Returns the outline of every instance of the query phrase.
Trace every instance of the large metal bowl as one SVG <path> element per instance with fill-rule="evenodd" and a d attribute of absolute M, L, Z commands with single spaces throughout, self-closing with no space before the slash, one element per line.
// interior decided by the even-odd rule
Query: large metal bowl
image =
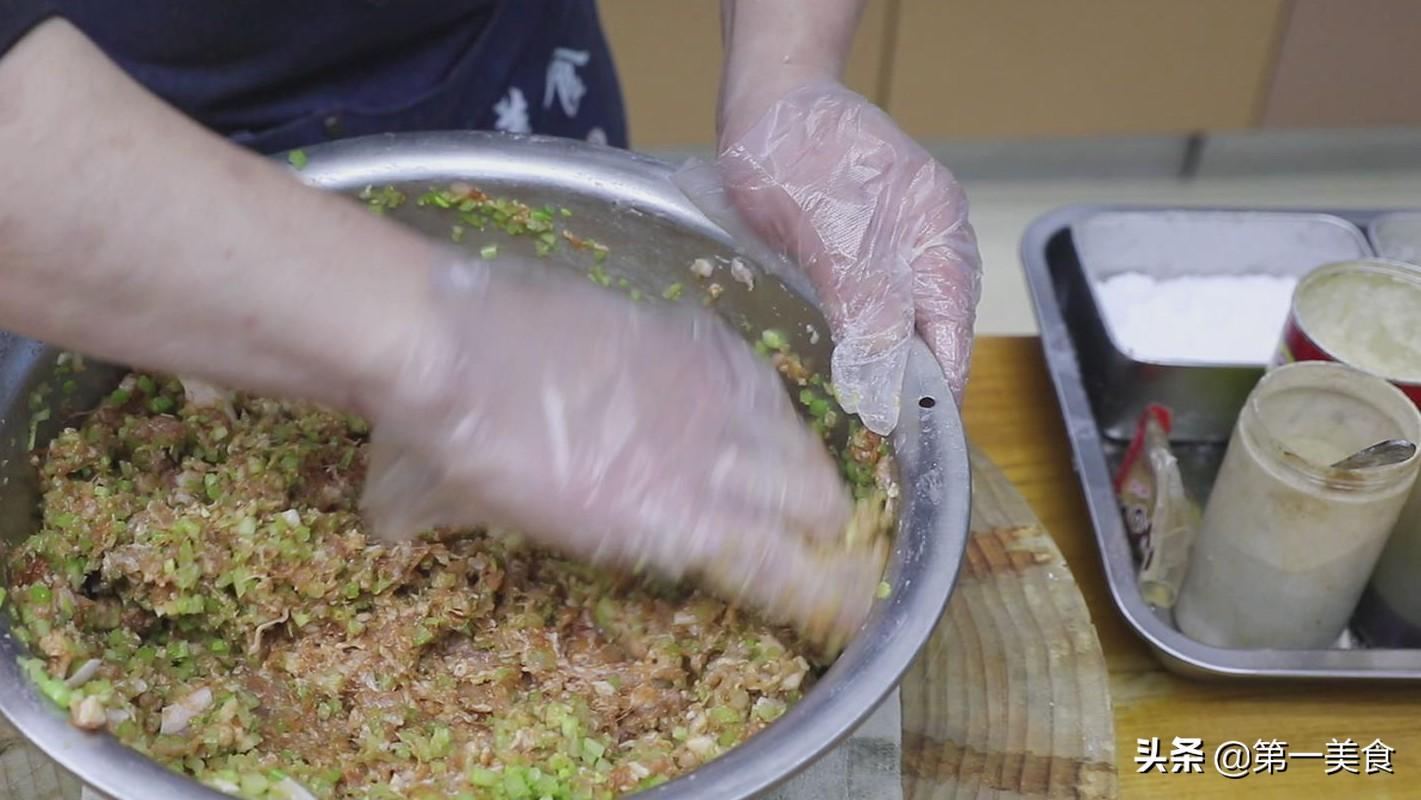
<path fill-rule="evenodd" d="M 769 325 L 784 331 L 813 368 L 824 369 L 830 349 L 824 321 L 814 305 L 779 281 L 758 272 L 753 290 L 730 278 L 723 265 L 739 252 L 729 236 L 700 213 L 671 183 L 667 164 L 621 151 L 561 140 L 464 133 L 373 137 L 313 147 L 299 178 L 322 189 L 354 195 L 367 186 L 395 185 L 415 196 L 432 185 L 460 180 L 537 205 L 552 203 L 572 209 L 569 226 L 610 246 L 606 272 L 654 298 L 671 282 L 693 283 L 687 265 L 703 256 L 721 263 L 715 278 L 726 290 L 713 307 L 733 323 L 756 333 Z M 894 592 L 874 609 L 864 628 L 803 700 L 762 733 L 696 771 L 643 794 L 649 800 L 690 795 L 728 800 L 756 795 L 804 768 L 856 727 L 894 687 L 930 635 L 955 583 L 969 527 L 970 475 L 963 427 L 941 372 L 923 344 L 915 340 L 909 363 L 900 422 L 894 438 L 904 500 L 888 577 Z M 26 450 L 32 432 L 42 444 L 76 413 L 96 404 L 122 374 L 117 368 L 94 364 L 79 374 L 71 392 L 53 392 L 54 413 L 34 427 L 29 402 L 34 394 L 64 382 L 54 380 L 56 349 L 0 332 L 0 546 L 18 543 L 36 529 L 38 492 Z M 8 615 L 0 614 L 0 710 L 27 738 L 93 789 L 120 800 L 178 797 L 216 799 L 224 796 L 167 770 L 106 735 L 80 732 L 23 677 L 16 663 L 25 650 L 10 634 Z M 409 202 L 389 214 L 447 241 L 450 218 Z M 585 269 L 590 262 L 584 253 L 551 257 Z M 465 244 L 476 248 L 494 234 L 470 234 Z M 530 248 L 529 243 L 499 238 L 499 248 Z"/>

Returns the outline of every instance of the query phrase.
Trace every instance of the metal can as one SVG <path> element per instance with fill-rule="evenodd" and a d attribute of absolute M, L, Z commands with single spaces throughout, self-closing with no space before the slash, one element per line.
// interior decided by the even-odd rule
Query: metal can
<path fill-rule="evenodd" d="M 1396 438 L 1416 442 L 1421 435 L 1421 411 L 1391 383 L 1337 363 L 1309 362 L 1283 366 L 1264 375 L 1245 403 L 1208 501 L 1173 614 L 1180 632 L 1205 645 L 1244 649 L 1320 649 L 1330 647 L 1342 633 L 1413 488 L 1421 461 L 1414 451 L 1402 462 L 1356 470 L 1334 467 L 1337 462 L 1375 442 Z"/>
<path fill-rule="evenodd" d="M 1339 362 L 1390 381 L 1421 408 L 1421 267 L 1398 261 L 1366 259 L 1324 265 L 1307 274 L 1296 287 L 1273 366 L 1299 361 L 1328 361 Z"/>
<path fill-rule="evenodd" d="M 1296 287 L 1275 364 L 1293 361 L 1337 361 L 1385 379 L 1401 390 L 1411 402 L 1421 408 L 1421 267 L 1400 261 L 1369 259 L 1325 265 L 1306 275 Z M 1413 491 L 1397 519 L 1351 621 L 1353 630 L 1371 647 L 1421 647 L 1421 516 L 1421 489 Z"/>

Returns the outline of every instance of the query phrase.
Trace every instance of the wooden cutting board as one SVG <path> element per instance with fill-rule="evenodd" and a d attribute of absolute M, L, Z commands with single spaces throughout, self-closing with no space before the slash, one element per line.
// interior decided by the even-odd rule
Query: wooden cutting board
<path fill-rule="evenodd" d="M 948 800 L 952 798 L 1117 798 L 1112 712 L 1104 657 L 1083 598 L 1054 541 L 1013 486 L 990 460 L 974 449 L 971 536 L 957 587 L 935 634 L 902 684 L 904 794 L 908 800 Z"/>
<path fill-rule="evenodd" d="M 929 644 L 902 684 L 902 775 L 905 800 L 945 800 L 961 798 L 1050 798 L 1109 799 L 1117 796 L 1112 715 L 1102 651 L 1082 597 L 1053 540 L 995 464 L 974 450 L 972 457 L 974 487 L 971 537 L 954 597 Z M 19 800 L 78 800 L 80 786 L 0 720 L 0 798 Z"/>

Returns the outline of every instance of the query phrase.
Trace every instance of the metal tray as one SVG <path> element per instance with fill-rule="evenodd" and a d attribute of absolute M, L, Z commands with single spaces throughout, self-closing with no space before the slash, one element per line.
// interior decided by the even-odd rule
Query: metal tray
<path fill-rule="evenodd" d="M 1369 237 L 1378 255 L 1383 257 L 1421 265 L 1421 211 L 1412 210 L 1379 215 L 1370 221 L 1367 228 Z"/>
<path fill-rule="evenodd" d="M 1105 421 L 1123 412 L 1117 398 L 1126 390 L 1139 388 L 1143 365 L 1120 353 L 1101 319 L 1090 280 L 1077 251 L 1072 230 L 1097 215 L 1130 211 L 1173 213 L 1184 209 L 1130 206 L 1070 206 L 1035 219 L 1022 238 L 1021 255 L 1039 321 L 1044 352 L 1070 440 L 1075 468 L 1086 498 L 1112 597 L 1125 619 L 1170 670 L 1191 677 L 1404 680 L 1421 680 L 1421 650 L 1339 648 L 1318 650 L 1236 650 L 1203 645 L 1181 634 L 1174 626 L 1170 614 L 1148 605 L 1139 592 L 1134 561 L 1111 480 L 1128 443 L 1106 431 Z M 1262 373 L 1262 368 L 1189 365 L 1188 379 L 1155 386 L 1148 391 L 1174 390 L 1170 396 L 1143 394 L 1138 399 L 1166 401 L 1176 406 L 1177 419 L 1198 413 L 1213 414 L 1214 424 L 1233 421 L 1218 398 L 1241 391 L 1245 396 Z M 1175 447 L 1187 485 L 1201 503 L 1205 502 L 1225 449 L 1226 436 L 1176 442 Z M 1345 221 L 1360 233 L 1385 210 L 1318 211 L 1310 212 Z M 1195 210 L 1255 215 L 1259 210 L 1216 208 Z"/>
<path fill-rule="evenodd" d="M 1115 325 L 1101 291 L 1103 282 L 1122 273 L 1142 274 L 1157 279 L 1226 274 L 1264 275 L 1295 280 L 1322 264 L 1371 256 L 1373 252 L 1360 228 L 1337 216 L 1307 212 L 1229 212 L 1199 209 L 1143 210 L 1101 210 L 1074 221 L 1070 230 L 1093 311 L 1079 318 L 1081 335 L 1093 357 L 1087 378 L 1099 424 L 1109 438 L 1128 441 L 1146 404 L 1159 401 L 1176 409 L 1171 439 L 1181 442 L 1227 442 L 1245 398 L 1262 373 L 1285 322 L 1281 314 L 1263 347 L 1268 354 L 1252 363 L 1243 358 L 1215 364 L 1200 359 L 1143 355 Z"/>

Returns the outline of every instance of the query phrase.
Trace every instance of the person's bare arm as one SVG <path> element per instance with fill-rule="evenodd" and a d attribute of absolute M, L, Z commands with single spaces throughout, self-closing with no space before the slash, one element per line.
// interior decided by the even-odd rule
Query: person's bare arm
<path fill-rule="evenodd" d="M 6 184 L 0 200 L 0 327 L 106 359 L 364 411 L 362 384 L 381 379 L 402 322 L 419 318 L 433 248 L 400 227 L 374 219 L 357 205 L 301 186 L 277 166 L 226 142 L 196 125 L 137 85 L 71 26 L 58 18 L 38 26 L 0 60 L 0 147 Z"/>
<path fill-rule="evenodd" d="M 722 0 L 722 23 L 726 54 L 719 101 L 722 140 L 736 138 L 781 95 L 794 86 L 825 77 L 840 78 L 867 0 Z"/>

